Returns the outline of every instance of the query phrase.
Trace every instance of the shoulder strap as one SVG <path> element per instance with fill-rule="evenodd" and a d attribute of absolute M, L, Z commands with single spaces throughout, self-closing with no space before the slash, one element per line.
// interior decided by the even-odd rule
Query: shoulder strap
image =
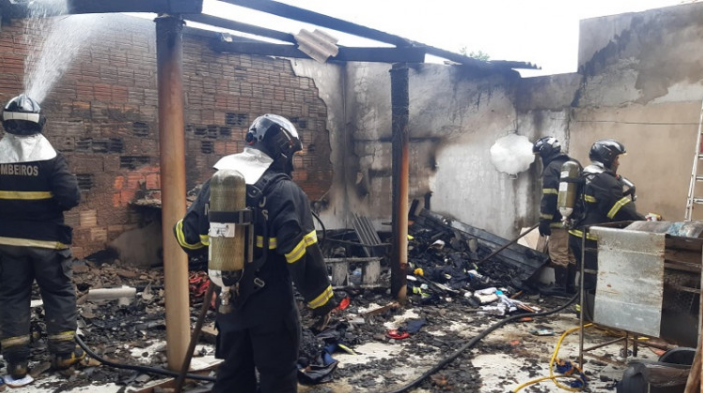
<path fill-rule="evenodd" d="M 235 302 L 235 306 L 241 308 L 250 296 L 264 287 L 266 283 L 257 276 L 258 271 L 261 269 L 267 260 L 269 251 L 268 220 L 265 197 L 271 186 L 282 180 L 291 179 L 288 175 L 281 173 L 265 173 L 255 184 L 248 187 L 247 195 L 250 199 L 248 203 L 250 207 L 254 212 L 254 221 L 260 223 L 264 231 L 261 235 L 263 239 L 262 250 L 262 254 L 251 263 L 246 265 L 242 276 L 238 284 L 238 291 L 239 295 Z"/>
<path fill-rule="evenodd" d="M 288 179 L 289 181 L 290 177 L 284 173 L 274 172 L 267 172 L 254 184 L 247 187 L 247 196 L 251 199 L 253 207 L 258 207 L 259 201 L 266 193 L 270 187 L 282 180 Z"/>

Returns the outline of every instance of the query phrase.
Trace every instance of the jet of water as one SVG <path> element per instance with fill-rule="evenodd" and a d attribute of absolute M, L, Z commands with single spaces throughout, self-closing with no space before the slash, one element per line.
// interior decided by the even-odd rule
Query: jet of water
<path fill-rule="evenodd" d="M 102 15 L 64 15 L 67 11 L 67 0 L 35 0 L 29 4 L 29 18 L 27 22 L 27 31 L 25 35 L 29 51 L 25 61 L 25 93 L 40 103 L 45 99 L 54 85 L 69 68 L 73 59 L 77 57 L 81 48 L 89 41 L 99 27 L 102 19 Z M 41 42 L 35 43 L 37 39 Z"/>

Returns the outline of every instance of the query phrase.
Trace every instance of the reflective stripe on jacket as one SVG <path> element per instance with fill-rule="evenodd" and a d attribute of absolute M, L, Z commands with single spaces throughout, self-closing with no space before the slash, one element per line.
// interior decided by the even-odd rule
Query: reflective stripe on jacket
<path fill-rule="evenodd" d="M 550 228 L 564 228 L 561 221 L 562 217 L 558 210 L 557 206 L 558 192 L 562 164 L 570 159 L 567 155 L 562 154 L 545 163 L 542 178 L 542 196 L 540 206 L 540 221 L 550 221 Z"/>
<path fill-rule="evenodd" d="M 52 158 L 43 161 L 0 163 L 0 244 L 58 249 L 68 248 L 72 241 L 72 229 L 64 223 L 64 212 L 78 205 L 80 198 L 80 193 L 75 176 L 70 173 L 65 158 L 59 154 Z"/>
<path fill-rule="evenodd" d="M 243 310 L 232 314 L 246 314 L 242 321 L 236 321 L 236 317 L 229 318 L 236 327 L 241 322 L 252 319 L 261 320 L 269 317 L 263 313 L 275 313 L 276 307 L 282 304 L 293 304 L 293 295 L 290 289 L 291 276 L 297 290 L 312 309 L 326 305 L 333 294 L 323 256 L 318 243 L 308 198 L 302 190 L 288 178 L 273 182 L 264 190 L 265 206 L 267 221 L 257 220 L 255 229 L 256 241 L 255 258 L 262 255 L 264 243 L 264 229 L 263 225 L 267 225 L 268 245 L 267 261 L 260 270 L 260 277 L 266 282 L 266 286 L 248 299 Z M 192 255 L 207 253 L 209 224 L 205 206 L 209 200 L 210 190 L 209 180 L 203 186 L 197 199 L 190 207 L 185 217 L 174 226 L 175 235 L 183 250 Z M 254 207 L 255 203 L 247 196 L 247 204 Z M 271 169 L 263 177 L 269 176 Z"/>

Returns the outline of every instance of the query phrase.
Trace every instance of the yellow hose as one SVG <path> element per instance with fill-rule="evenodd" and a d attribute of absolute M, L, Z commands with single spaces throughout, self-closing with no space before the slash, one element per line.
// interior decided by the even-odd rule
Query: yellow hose
<path fill-rule="evenodd" d="M 573 392 L 579 392 L 583 390 L 580 388 L 574 388 L 561 384 L 558 380 L 558 378 L 571 378 L 581 380 L 581 377 L 577 375 L 554 375 L 554 370 L 553 366 L 555 361 L 556 361 L 558 352 L 563 341 L 568 335 L 580 329 L 580 327 L 576 327 L 568 330 L 563 333 L 558 341 L 549 363 L 550 376 L 538 378 L 527 382 L 520 385 L 513 390 L 514 393 L 517 392 L 526 387 L 546 380 L 551 380 L 561 389 Z M 584 328 L 592 326 L 594 325 L 591 323 L 584 325 Z"/>

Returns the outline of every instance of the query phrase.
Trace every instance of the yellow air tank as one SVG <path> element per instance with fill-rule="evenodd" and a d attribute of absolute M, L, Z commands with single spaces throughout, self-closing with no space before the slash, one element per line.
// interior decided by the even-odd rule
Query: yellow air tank
<path fill-rule="evenodd" d="M 579 185 L 581 168 L 579 163 L 570 159 L 562 165 L 558 192 L 557 205 L 558 209 L 564 220 L 566 220 L 570 217 L 574 210 Z"/>
<path fill-rule="evenodd" d="M 209 236 L 209 254 L 208 263 L 209 277 L 214 284 L 222 288 L 220 296 L 222 303 L 220 308 L 221 312 L 228 312 L 231 295 L 231 286 L 235 284 L 243 272 L 248 251 L 246 234 L 249 223 L 245 223 L 246 195 L 246 184 L 244 176 L 238 171 L 229 169 L 221 169 L 213 176 L 210 183 L 210 195 L 208 216 L 210 221 Z"/>

